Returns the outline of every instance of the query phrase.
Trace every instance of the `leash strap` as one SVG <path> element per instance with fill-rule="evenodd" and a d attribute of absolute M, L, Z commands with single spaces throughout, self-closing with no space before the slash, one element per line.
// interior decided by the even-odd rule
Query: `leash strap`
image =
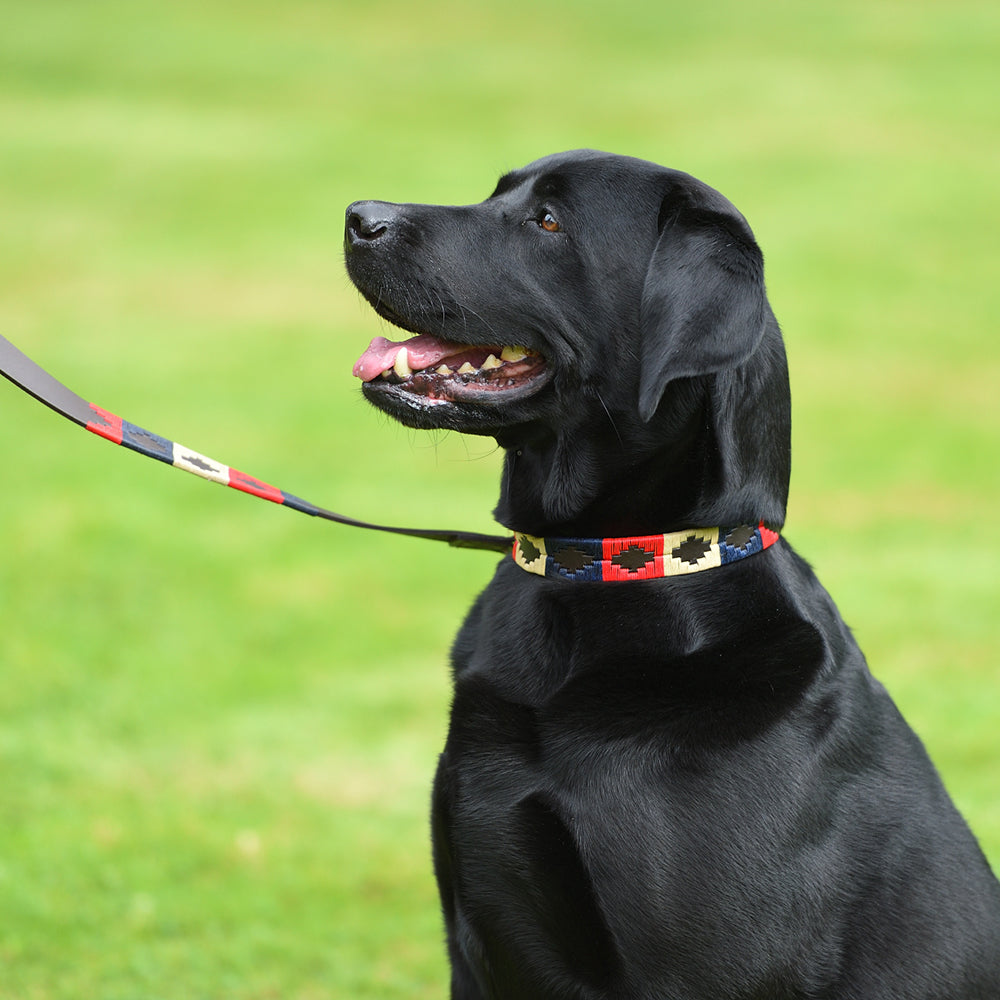
<path fill-rule="evenodd" d="M 204 478 L 312 516 L 349 526 L 444 542 L 453 547 L 476 549 L 505 553 L 510 550 L 513 538 L 460 531 L 405 528 L 381 525 L 358 520 L 325 509 L 124 420 L 112 413 L 86 401 L 53 377 L 0 334 L 0 373 L 24 391 L 59 414 L 103 438 L 146 456 Z"/>

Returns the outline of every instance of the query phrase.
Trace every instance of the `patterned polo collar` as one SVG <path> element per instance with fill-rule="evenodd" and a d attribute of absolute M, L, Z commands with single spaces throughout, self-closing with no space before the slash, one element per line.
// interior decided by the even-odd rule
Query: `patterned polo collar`
<path fill-rule="evenodd" d="M 729 528 L 695 528 L 667 534 L 601 539 L 541 538 L 518 532 L 514 534 L 513 557 L 518 566 L 535 575 L 577 581 L 614 581 L 647 580 L 693 573 L 739 561 L 768 548 L 778 540 L 779 535 L 760 522 L 756 528 L 746 525 Z"/>

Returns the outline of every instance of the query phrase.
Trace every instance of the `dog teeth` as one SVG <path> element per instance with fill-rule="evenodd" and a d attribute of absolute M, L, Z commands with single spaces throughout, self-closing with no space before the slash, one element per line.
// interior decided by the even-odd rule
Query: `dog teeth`
<path fill-rule="evenodd" d="M 393 369 L 397 376 L 405 379 L 412 375 L 412 370 L 409 366 L 408 361 L 408 353 L 406 347 L 401 347 L 394 360 Z"/>
<path fill-rule="evenodd" d="M 466 361 L 458 368 L 451 367 L 445 363 L 441 363 L 434 371 L 440 376 L 445 377 L 457 374 L 466 375 L 489 372 L 501 368 L 507 363 L 520 362 L 535 353 L 529 349 L 517 345 L 502 347 L 499 351 L 499 357 L 491 352 L 477 369 L 470 361 Z M 391 380 L 393 376 L 403 381 L 414 375 L 414 371 L 411 367 L 409 354 L 406 346 L 401 346 L 396 353 L 392 366 L 381 373 L 380 377 L 385 380 Z"/>

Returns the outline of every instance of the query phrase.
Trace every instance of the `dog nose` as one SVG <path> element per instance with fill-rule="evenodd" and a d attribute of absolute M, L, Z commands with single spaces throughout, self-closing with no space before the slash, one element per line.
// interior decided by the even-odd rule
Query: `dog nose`
<path fill-rule="evenodd" d="M 395 210 L 396 206 L 381 202 L 364 201 L 354 203 L 348 207 L 346 215 L 345 242 L 348 247 L 370 244 L 390 233 L 397 218 Z"/>

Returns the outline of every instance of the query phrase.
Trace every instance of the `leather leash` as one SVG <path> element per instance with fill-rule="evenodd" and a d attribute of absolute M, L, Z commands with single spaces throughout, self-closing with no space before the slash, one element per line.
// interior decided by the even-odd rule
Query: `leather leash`
<path fill-rule="evenodd" d="M 513 537 L 490 535 L 473 532 L 396 527 L 371 523 L 348 517 L 320 507 L 133 424 L 83 399 L 53 377 L 0 334 L 0 373 L 27 393 L 56 412 L 93 433 L 136 452 L 210 480 L 310 515 L 348 526 L 444 542 L 453 547 L 508 553 L 512 550 Z"/>

